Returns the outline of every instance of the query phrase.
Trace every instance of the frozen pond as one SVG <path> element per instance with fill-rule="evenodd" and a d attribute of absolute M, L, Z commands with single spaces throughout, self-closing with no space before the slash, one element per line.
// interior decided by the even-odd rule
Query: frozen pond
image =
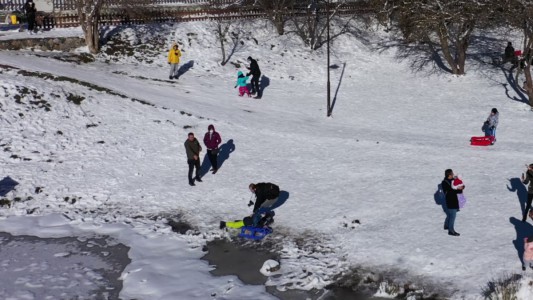
<path fill-rule="evenodd" d="M 122 287 L 121 274 L 125 268 L 131 261 L 128 257 L 129 248 L 122 244 L 114 242 L 107 237 L 77 238 L 73 237 L 53 238 L 40 238 L 35 236 L 21 235 L 15 236 L 8 233 L 0 232 L 0 299 L 118 299 Z"/>

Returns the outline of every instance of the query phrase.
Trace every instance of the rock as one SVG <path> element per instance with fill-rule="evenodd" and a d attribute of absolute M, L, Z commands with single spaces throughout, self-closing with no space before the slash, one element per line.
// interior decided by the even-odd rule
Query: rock
<path fill-rule="evenodd" d="M 268 276 L 273 275 L 273 273 L 279 271 L 280 269 L 280 263 L 274 260 L 270 259 L 266 261 L 265 261 L 260 271 L 263 275 Z"/>

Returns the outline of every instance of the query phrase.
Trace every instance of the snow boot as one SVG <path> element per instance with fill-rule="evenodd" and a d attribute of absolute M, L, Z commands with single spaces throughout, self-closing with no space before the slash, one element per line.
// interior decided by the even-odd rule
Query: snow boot
<path fill-rule="evenodd" d="M 220 221 L 219 229 L 220 227 L 220 229 L 224 229 L 226 226 L 226 222 L 222 221 Z"/>

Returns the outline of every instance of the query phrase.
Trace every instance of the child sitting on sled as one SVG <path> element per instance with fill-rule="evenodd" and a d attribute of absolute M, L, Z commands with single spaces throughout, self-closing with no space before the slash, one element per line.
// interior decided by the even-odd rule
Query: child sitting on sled
<path fill-rule="evenodd" d="M 533 269 L 533 236 L 528 237 L 524 238 L 524 251 L 523 258 L 524 266 L 528 264 L 531 269 Z"/>
<path fill-rule="evenodd" d="M 251 94 L 247 86 L 247 81 L 249 77 L 250 76 L 245 76 L 242 71 L 238 71 L 237 76 L 238 76 L 236 86 L 235 84 L 235 88 L 239 87 L 239 96 L 241 97 L 245 94 L 247 94 L 249 98 L 250 96 L 251 98 Z"/>
<path fill-rule="evenodd" d="M 233 228 L 237 229 L 241 228 L 245 226 L 258 227 L 258 228 L 267 227 L 274 222 L 273 216 L 274 218 L 275 213 L 274 211 L 270 211 L 263 214 L 262 215 L 257 224 L 254 224 L 253 220 L 255 220 L 254 215 L 243 218 L 243 220 L 227 221 L 229 222 L 221 221 L 220 224 L 220 229 L 229 228 Z"/>

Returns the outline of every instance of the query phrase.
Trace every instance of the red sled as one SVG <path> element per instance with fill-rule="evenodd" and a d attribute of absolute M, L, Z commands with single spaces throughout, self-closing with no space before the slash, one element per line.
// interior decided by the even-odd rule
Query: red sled
<path fill-rule="evenodd" d="M 486 146 L 493 145 L 495 141 L 495 140 L 494 136 L 484 136 L 482 137 L 471 137 L 470 141 L 472 146 Z"/>

